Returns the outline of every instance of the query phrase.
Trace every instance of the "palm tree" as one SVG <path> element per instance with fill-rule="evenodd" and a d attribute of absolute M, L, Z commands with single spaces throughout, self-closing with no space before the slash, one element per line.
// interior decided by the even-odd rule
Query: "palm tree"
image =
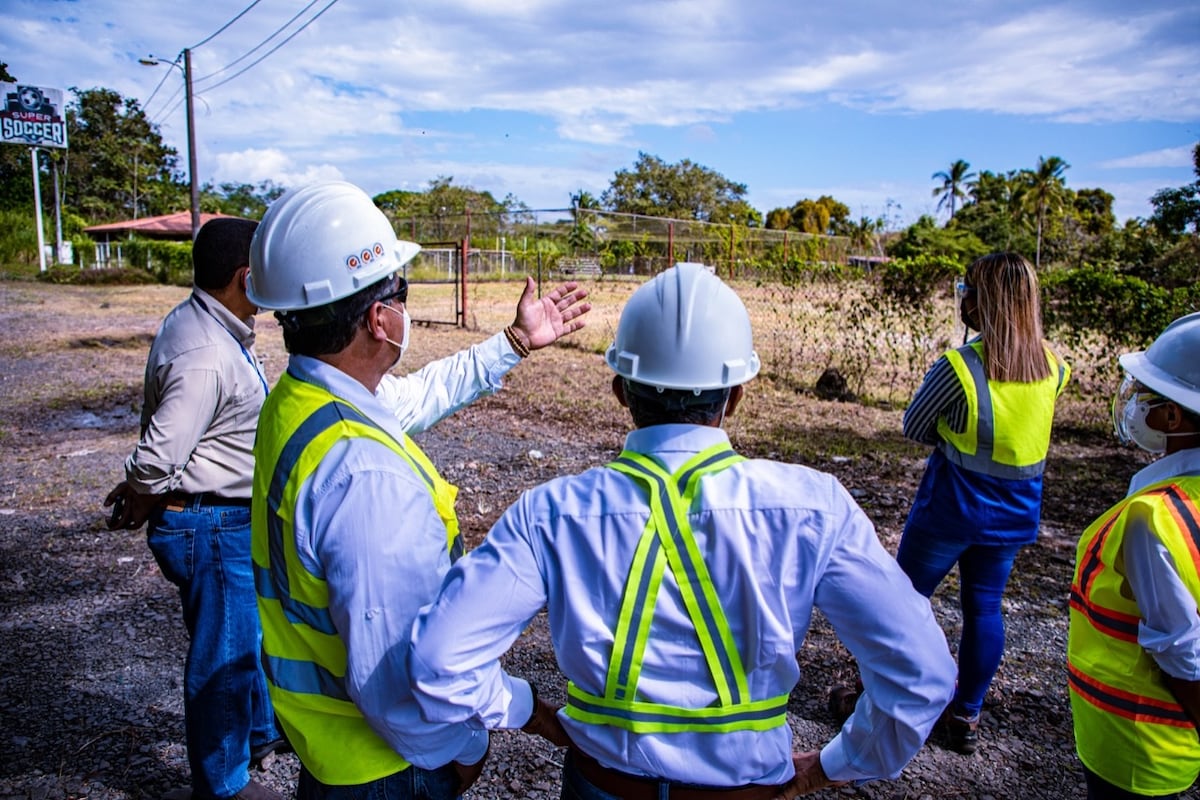
<path fill-rule="evenodd" d="M 957 200 L 964 199 L 968 196 L 967 188 L 971 186 L 976 175 L 970 171 L 970 164 L 962 159 L 958 159 L 951 164 L 949 171 L 940 171 L 933 174 L 932 179 L 942 181 L 941 185 L 933 190 L 932 196 L 940 198 L 937 207 L 939 211 L 948 203 L 950 212 L 950 218 L 953 219 L 955 213 Z"/>
<path fill-rule="evenodd" d="M 1035 260 L 1035 268 L 1040 269 L 1040 257 L 1044 218 L 1047 210 L 1061 201 L 1064 186 L 1063 175 L 1070 165 L 1058 156 L 1046 158 L 1039 156 L 1037 169 L 1030 174 L 1029 197 L 1037 212 L 1037 242 Z"/>

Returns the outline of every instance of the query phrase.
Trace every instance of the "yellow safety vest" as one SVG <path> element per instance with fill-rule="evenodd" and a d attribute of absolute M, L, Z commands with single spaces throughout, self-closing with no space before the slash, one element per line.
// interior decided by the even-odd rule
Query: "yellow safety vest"
<path fill-rule="evenodd" d="M 751 699 L 743 664 L 708 570 L 694 538 L 687 514 L 697 494 L 700 478 L 744 460 L 724 442 L 697 454 L 672 475 L 649 457 L 625 450 L 608 466 L 646 485 L 652 514 L 640 539 L 624 588 L 603 696 L 591 694 L 569 682 L 566 715 L 588 724 L 608 725 L 639 733 L 761 731 L 786 725 L 787 694 L 760 700 Z M 658 593 L 668 567 L 695 628 L 718 697 L 717 704 L 702 708 L 688 708 L 639 700 L 637 686 Z"/>
<path fill-rule="evenodd" d="M 1047 378 L 1035 382 L 991 381 L 987 377 L 982 354 L 983 342 L 974 342 L 945 354 L 964 390 L 967 402 L 966 429 L 960 433 L 953 432 L 943 417 L 938 420 L 939 448 L 950 461 L 970 471 L 1007 479 L 1030 479 L 1042 474 L 1049 443 L 1055 403 L 1069 379 L 1070 370 L 1048 347 L 1044 349 L 1052 371 Z"/>
<path fill-rule="evenodd" d="M 410 765 L 370 728 L 344 685 L 348 655 L 329 614 L 329 589 L 322 575 L 310 572 L 297 556 L 294 531 L 295 509 L 306 483 L 332 446 L 349 438 L 367 438 L 387 446 L 412 468 L 429 488 L 436 510 L 447 527 L 447 545 L 453 561 L 463 552 L 453 505 L 458 490 L 440 477 L 429 460 L 406 435 L 400 442 L 348 403 L 320 387 L 285 373 L 264 403 L 256 437 L 252 514 L 252 551 L 258 607 L 263 629 L 263 660 L 275 713 L 304 766 L 321 782 L 330 785 L 357 785 L 391 775 Z"/>
<path fill-rule="evenodd" d="M 1167 549 L 1185 586 L 1200 607 L 1200 477 L 1190 475 L 1159 483 L 1119 503 L 1089 527 L 1078 544 L 1076 567 L 1071 591 L 1068 660 L 1070 697 L 1078 755 L 1087 767 L 1108 782 L 1133 793 L 1152 796 L 1180 792 L 1190 787 L 1200 772 L 1200 741 L 1195 727 L 1166 684 L 1159 667 L 1137 642 L 1140 611 L 1127 582 L 1121 544 L 1130 525 L 1147 526 Z"/>

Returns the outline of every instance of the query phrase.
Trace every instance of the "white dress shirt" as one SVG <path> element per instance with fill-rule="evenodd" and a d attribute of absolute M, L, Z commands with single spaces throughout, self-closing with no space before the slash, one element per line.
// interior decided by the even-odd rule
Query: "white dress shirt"
<path fill-rule="evenodd" d="M 825 773 L 835 781 L 895 776 L 917 751 L 953 693 L 956 667 L 929 605 L 881 545 L 869 520 L 834 477 L 797 465 L 753 459 L 704 477 L 689 519 L 739 650 L 753 700 L 789 694 L 800 678 L 795 654 L 804 641 L 814 607 L 820 608 L 859 663 L 867 692 L 854 715 L 820 754 Z M 505 674 L 497 661 L 541 608 L 548 606 L 550 631 L 560 670 L 584 691 L 602 696 L 623 591 L 636 547 L 650 515 L 642 485 L 612 469 L 600 467 L 526 491 L 500 518 L 482 545 L 451 568 L 436 603 L 416 621 L 410 665 L 414 691 L 427 720 L 485 727 L 517 727 L 529 719 L 525 686 Z M 628 773 L 702 785 L 782 784 L 793 776 L 792 735 L 787 725 L 764 732 L 646 734 L 580 723 L 560 712 L 560 719 L 576 746 L 607 766 Z M 711 704 L 717 696 L 694 629 L 669 570 L 663 581 L 641 668 L 639 700 L 695 708 Z M 629 433 L 625 448 L 652 457 L 673 471 L 698 452 L 729 439 L 720 428 L 662 424 Z"/>
<path fill-rule="evenodd" d="M 372 440 L 361 438 L 336 442 L 299 492 L 294 531 L 298 556 L 309 571 L 324 578 L 329 588 L 329 611 L 348 652 L 346 683 L 350 696 L 374 730 L 403 757 L 420 768 L 433 769 L 453 761 L 476 763 L 486 752 L 487 732 L 461 724 L 425 723 L 411 694 L 406 663 L 411 626 L 419 608 L 432 602 L 449 566 L 446 527 L 436 513 L 427 485 L 392 450 Z M 475 399 L 500 389 L 502 376 L 519 360 L 501 333 L 480 344 L 404 377 L 386 376 L 375 396 L 354 378 L 316 359 L 294 355 L 287 368 L 295 377 L 320 386 L 349 403 L 400 441 L 404 432 L 423 429 Z"/>
<path fill-rule="evenodd" d="M 1128 579 L 1141 614 L 1137 641 L 1165 672 L 1174 677 L 1188 681 L 1200 681 L 1200 617 L 1195 599 L 1182 582 L 1171 554 L 1148 526 L 1129 524 L 1122 543 Z M 1131 481 L 1127 496 L 1131 496 L 1154 484 L 1179 476 L 1200 474 L 1200 448 L 1190 448 L 1159 459 L 1136 473 Z"/>

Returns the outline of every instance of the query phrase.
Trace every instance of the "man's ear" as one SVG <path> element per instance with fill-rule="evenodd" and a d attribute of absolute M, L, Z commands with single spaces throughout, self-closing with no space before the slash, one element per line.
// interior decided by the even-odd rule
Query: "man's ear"
<path fill-rule="evenodd" d="M 1178 432 L 1184 420 L 1184 416 L 1179 406 L 1173 401 L 1168 400 L 1164 405 L 1163 412 L 1168 433 Z"/>
<path fill-rule="evenodd" d="M 745 394 L 744 385 L 737 385 L 732 387 L 727 401 L 725 415 L 726 418 L 732 417 L 736 411 Z"/>
<path fill-rule="evenodd" d="M 625 394 L 623 378 L 619 375 L 615 375 L 612 379 L 612 392 L 622 407 L 628 408 L 628 402 Z"/>
<path fill-rule="evenodd" d="M 384 327 L 382 318 L 384 309 L 383 304 L 379 302 L 374 302 L 366 311 L 363 318 L 365 327 L 369 336 L 380 343 L 384 341 L 389 337 Z"/>

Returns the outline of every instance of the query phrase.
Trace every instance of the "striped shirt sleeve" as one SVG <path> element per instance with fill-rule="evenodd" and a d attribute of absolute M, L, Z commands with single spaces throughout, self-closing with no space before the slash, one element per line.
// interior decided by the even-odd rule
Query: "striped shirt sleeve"
<path fill-rule="evenodd" d="M 928 372 L 904 414 L 903 423 L 903 435 L 907 438 L 923 444 L 936 445 L 939 441 L 937 427 L 938 419 L 943 417 L 953 432 L 960 433 L 966 429 L 967 404 L 966 395 L 958 377 L 947 358 L 943 356 L 937 360 Z"/>

